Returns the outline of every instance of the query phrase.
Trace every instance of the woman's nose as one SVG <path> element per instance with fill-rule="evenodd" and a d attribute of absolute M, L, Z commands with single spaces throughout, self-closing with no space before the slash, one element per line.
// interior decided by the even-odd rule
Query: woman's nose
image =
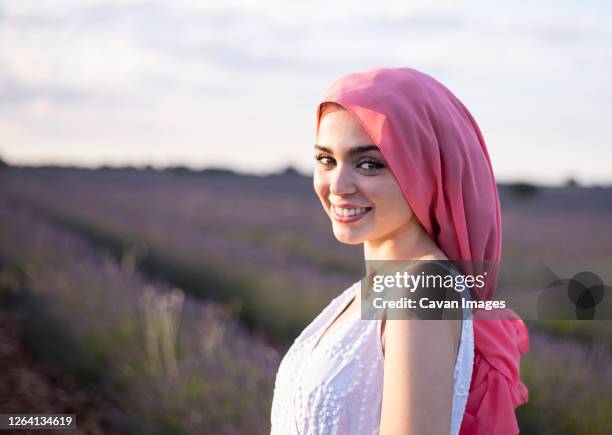
<path fill-rule="evenodd" d="M 350 167 L 346 167 L 342 165 L 338 165 L 335 169 L 331 175 L 330 186 L 330 193 L 338 195 L 355 193 L 357 190 L 355 183 L 354 176 Z"/>

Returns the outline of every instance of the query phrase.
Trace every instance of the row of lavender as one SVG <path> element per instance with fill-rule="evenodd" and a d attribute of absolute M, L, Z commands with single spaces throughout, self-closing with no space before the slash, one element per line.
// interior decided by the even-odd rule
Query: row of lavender
<path fill-rule="evenodd" d="M 2 300 L 6 306 L 23 323 L 29 343 L 39 355 L 49 363 L 60 367 L 76 379 L 117 405 L 121 412 L 113 430 L 119 433 L 264 433 L 269 431 L 269 409 L 274 376 L 279 362 L 279 353 L 261 339 L 250 335 L 236 321 L 231 306 L 201 302 L 185 296 L 181 290 L 148 280 L 126 265 L 120 266 L 111 258 L 69 232 L 64 231 L 24 209 L 9 207 L 5 198 L 0 197 L 0 285 Z"/>
<path fill-rule="evenodd" d="M 360 274 L 359 248 L 343 246 L 334 241 L 320 208 L 306 192 L 295 193 L 278 191 L 248 180 L 228 181 L 212 179 L 205 181 L 154 174 L 118 174 L 65 172 L 47 174 L 43 171 L 28 171 L 8 170 L 0 174 L 0 192 L 15 202 L 30 207 L 107 248 L 123 261 L 173 283 L 193 294 L 226 302 L 233 299 L 242 301 L 241 316 L 250 326 L 263 329 L 267 336 L 279 343 L 286 343 L 295 336 L 308 320 L 329 301 L 330 296 L 351 285 Z"/>
<path fill-rule="evenodd" d="M 563 434 L 599 435 L 612 433 L 612 357 L 609 344 L 596 340 L 589 344 L 565 339 L 553 338 L 538 331 L 530 330 L 530 351 L 521 358 L 521 378 L 529 390 L 529 402 L 516 409 L 522 434 L 552 435 Z"/>

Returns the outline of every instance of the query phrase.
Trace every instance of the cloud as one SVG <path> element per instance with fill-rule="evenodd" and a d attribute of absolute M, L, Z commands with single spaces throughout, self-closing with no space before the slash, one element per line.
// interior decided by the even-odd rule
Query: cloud
<path fill-rule="evenodd" d="M 0 82 L 0 99 L 3 105 L 28 103 L 34 100 L 44 98 L 58 104 L 81 104 L 95 99 L 99 97 L 97 93 L 78 88 L 64 87 L 56 85 L 34 85 L 12 78 L 3 78 Z"/>
<path fill-rule="evenodd" d="M 364 19 L 360 22 L 352 24 L 352 27 L 358 31 L 360 30 L 392 32 L 411 32 L 415 31 L 422 32 L 430 32 L 453 31 L 459 30 L 467 24 L 462 17 L 456 15 L 440 13 L 436 14 L 415 13 L 410 15 L 386 17 L 372 17 Z"/>

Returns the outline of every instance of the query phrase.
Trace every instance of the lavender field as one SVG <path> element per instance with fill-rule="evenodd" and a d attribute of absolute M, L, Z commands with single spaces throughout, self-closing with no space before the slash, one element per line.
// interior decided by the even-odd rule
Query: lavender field
<path fill-rule="evenodd" d="M 25 324 L 26 338 L 45 361 L 62 367 L 79 382 L 89 386 L 119 409 L 112 427 L 115 433 L 257 433 L 268 424 L 266 414 L 269 408 L 273 378 L 279 359 L 279 353 L 262 339 L 251 334 L 236 322 L 231 306 L 204 302 L 187 296 L 179 289 L 146 278 L 128 266 L 119 264 L 85 240 L 51 224 L 25 209 L 8 205 L 3 200 L 0 204 L 0 254 L 2 270 L 0 274 L 3 308 L 11 311 Z M 5 412 L 11 409 L 9 404 L 1 404 Z"/>
<path fill-rule="evenodd" d="M 361 277 L 361 247 L 341 245 L 333 237 L 329 223 L 313 193 L 310 179 L 290 172 L 266 177 L 242 176 L 216 171 L 204 172 L 106 169 L 97 171 L 62 168 L 0 168 L 0 286 L 2 307 L 27 326 L 27 339 L 48 364 L 57 365 L 117 408 L 114 433 L 267 433 L 274 376 L 279 360 L 297 334 L 332 298 Z M 530 402 L 517 410 L 523 434 L 612 434 L 612 321 L 530 322 L 531 344 L 529 353 L 523 358 L 522 375 L 530 390 Z M 612 188 L 530 188 L 526 186 L 499 186 L 503 215 L 503 259 L 608 259 L 612 266 Z"/>

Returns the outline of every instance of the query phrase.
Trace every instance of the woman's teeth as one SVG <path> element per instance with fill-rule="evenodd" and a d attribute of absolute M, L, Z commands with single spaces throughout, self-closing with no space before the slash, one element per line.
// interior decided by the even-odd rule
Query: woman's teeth
<path fill-rule="evenodd" d="M 368 208 L 342 208 L 334 207 L 334 211 L 338 216 L 347 217 L 359 215 L 364 213 L 370 209 Z"/>

